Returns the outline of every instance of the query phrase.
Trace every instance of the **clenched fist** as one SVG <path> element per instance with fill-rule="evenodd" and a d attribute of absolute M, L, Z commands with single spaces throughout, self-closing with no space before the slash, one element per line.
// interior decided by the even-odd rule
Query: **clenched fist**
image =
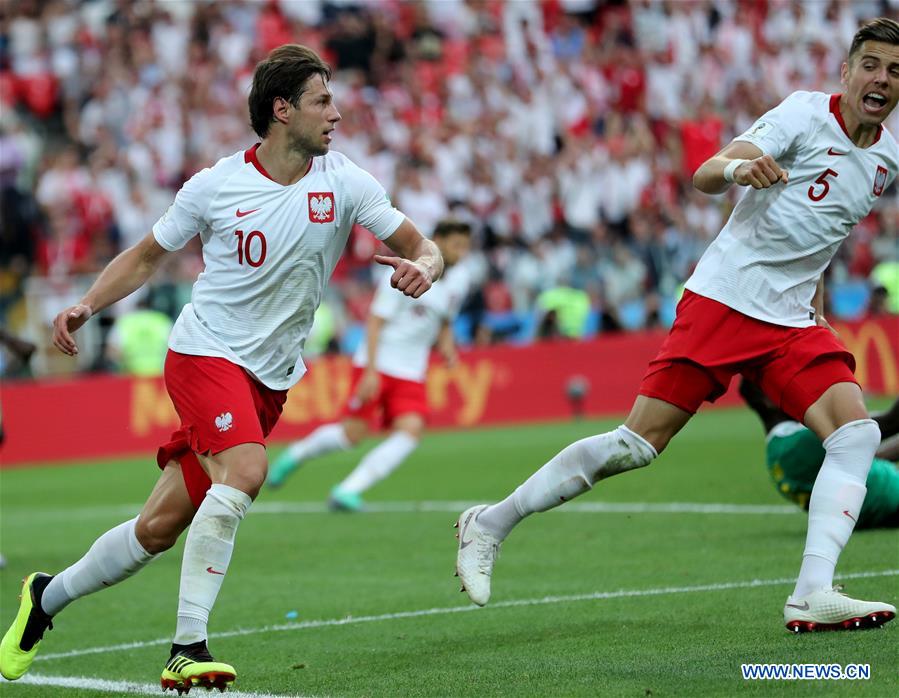
<path fill-rule="evenodd" d="M 734 183 L 745 186 L 751 186 L 756 189 L 763 189 L 768 188 L 780 182 L 788 183 L 788 172 L 783 171 L 771 155 L 764 155 L 758 158 L 744 162 L 734 170 Z"/>

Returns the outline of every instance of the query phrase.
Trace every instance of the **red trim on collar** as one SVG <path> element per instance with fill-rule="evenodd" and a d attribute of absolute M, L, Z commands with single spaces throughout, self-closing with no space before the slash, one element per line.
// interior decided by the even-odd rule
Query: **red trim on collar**
<path fill-rule="evenodd" d="M 839 105 L 842 93 L 830 95 L 829 110 L 833 114 L 844 133 L 851 142 L 851 138 L 846 127 Z M 881 136 L 883 130 L 883 126 L 879 125 L 875 138 L 872 145 L 878 142 Z"/>
<path fill-rule="evenodd" d="M 275 181 L 262 165 L 259 161 L 256 152 L 261 143 L 257 143 L 245 151 L 245 163 L 251 163 L 256 168 L 258 172 L 270 180 Z"/>

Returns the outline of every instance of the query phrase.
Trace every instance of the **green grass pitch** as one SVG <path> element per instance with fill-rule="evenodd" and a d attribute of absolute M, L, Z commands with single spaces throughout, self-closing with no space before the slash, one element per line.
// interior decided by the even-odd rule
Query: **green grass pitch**
<path fill-rule="evenodd" d="M 880 630 L 791 636 L 782 626 L 781 611 L 799 564 L 806 528 L 805 515 L 779 509 L 789 505 L 773 490 L 763 463 L 763 435 L 755 417 L 745 410 L 724 409 L 700 414 L 651 467 L 602 483 L 568 507 L 528 519 L 507 539 L 495 571 L 492 605 L 475 611 L 453 578 L 455 502 L 493 501 L 504 495 L 567 443 L 615 425 L 617 421 L 584 421 L 428 434 L 410 461 L 366 498 L 387 510 L 359 515 L 329 514 L 316 508 L 365 450 L 325 458 L 302 469 L 279 492 L 264 491 L 240 529 L 235 554 L 210 624 L 212 653 L 238 668 L 236 691 L 307 696 L 588 696 L 899 695 L 899 620 Z M 99 534 L 128 517 L 147 494 L 158 472 L 150 458 L 5 471 L 0 474 L 0 548 L 9 563 L 0 574 L 0 617 L 4 630 L 15 614 L 19 580 L 31 570 L 57 571 L 75 560 Z M 157 684 L 175 622 L 181 550 L 178 545 L 133 579 L 76 603 L 59 615 L 30 674 Z M 868 681 L 743 681 L 739 666 L 746 662 L 871 664 Z M 838 572 L 849 574 L 899 569 L 899 533 L 882 530 L 857 533 L 844 553 Z M 618 512 L 585 510 L 600 503 L 664 504 L 674 502 L 771 506 L 770 513 L 721 513 L 626 509 Z M 899 573 L 846 579 L 849 594 L 897 602 Z M 3 683 L 2 696 L 109 696 L 92 690 Z M 131 642 L 151 644 L 53 658 L 60 654 Z M 429 510 L 414 510 L 412 502 L 433 502 Z"/>

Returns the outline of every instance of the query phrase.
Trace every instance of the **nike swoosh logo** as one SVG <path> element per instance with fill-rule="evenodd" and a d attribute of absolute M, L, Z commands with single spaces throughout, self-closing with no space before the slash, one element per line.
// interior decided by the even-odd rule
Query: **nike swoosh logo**
<path fill-rule="evenodd" d="M 214 570 L 212 566 L 208 566 L 210 567 L 207 567 L 206 571 L 212 574 L 224 575 L 226 573 Z"/>
<path fill-rule="evenodd" d="M 247 211 L 243 211 L 243 212 L 238 208 L 236 211 L 236 217 L 240 218 L 258 211 L 259 210 L 261 210 L 259 208 Z"/>
<path fill-rule="evenodd" d="M 470 523 L 475 516 L 476 516 L 477 512 L 472 512 L 468 517 L 465 522 L 463 526 L 462 530 L 460 534 L 460 544 L 459 549 L 461 550 L 465 548 L 473 542 L 474 538 L 465 541 L 465 534 Z"/>
<path fill-rule="evenodd" d="M 850 518 L 853 522 L 857 523 L 857 522 L 856 518 L 852 516 L 850 512 L 847 510 L 843 510 L 843 514 Z"/>
<path fill-rule="evenodd" d="M 809 604 L 807 601 L 803 603 L 805 604 L 800 605 L 796 604 L 786 604 L 786 606 L 800 610 L 805 611 L 809 610 Z"/>
<path fill-rule="evenodd" d="M 831 147 L 828 151 L 827 150 L 828 155 L 837 156 L 844 156 L 848 154 L 849 153 L 836 151 Z"/>

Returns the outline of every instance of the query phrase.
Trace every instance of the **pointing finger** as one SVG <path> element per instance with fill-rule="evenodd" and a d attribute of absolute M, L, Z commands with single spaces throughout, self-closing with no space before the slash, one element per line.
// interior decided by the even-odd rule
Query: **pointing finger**
<path fill-rule="evenodd" d="M 396 269 L 400 265 L 403 260 L 398 257 L 391 257 L 377 254 L 373 256 L 373 260 L 378 263 L 384 265 L 391 266 Z"/>

